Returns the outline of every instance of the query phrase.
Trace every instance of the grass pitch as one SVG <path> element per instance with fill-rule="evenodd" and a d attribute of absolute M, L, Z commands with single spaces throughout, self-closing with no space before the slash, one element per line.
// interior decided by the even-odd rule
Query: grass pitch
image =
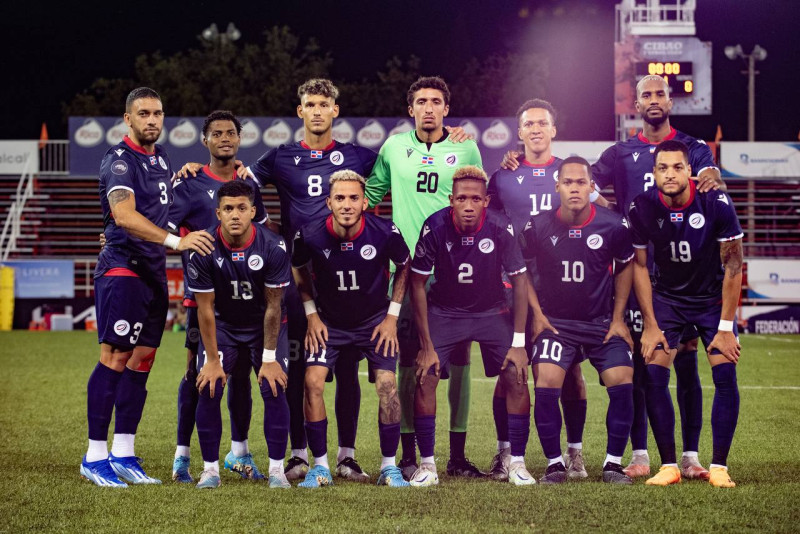
<path fill-rule="evenodd" d="M 697 480 L 666 488 L 646 487 L 640 479 L 631 487 L 609 487 L 599 482 L 605 450 L 605 412 L 608 398 L 588 363 L 583 366 L 589 389 L 589 409 L 583 447 L 590 479 L 557 487 L 517 487 L 488 481 L 453 480 L 443 474 L 448 452 L 446 387 L 440 388 L 436 454 L 442 483 L 436 488 L 402 490 L 336 481 L 336 486 L 317 490 L 269 490 L 265 484 L 245 481 L 223 471 L 221 489 L 204 491 L 170 481 L 176 429 L 176 391 L 184 364 L 183 334 L 166 333 L 148 386 L 149 396 L 135 446 L 149 474 L 164 480 L 164 485 L 112 490 L 99 488 L 79 479 L 78 467 L 86 446 L 86 383 L 99 355 L 95 336 L 90 333 L 9 332 L 0 334 L 0 360 L 3 384 L 0 390 L 0 531 L 165 532 L 213 531 L 260 532 L 546 532 L 687 532 L 800 531 L 800 336 L 742 336 L 743 356 L 738 370 L 742 410 L 729 464 L 737 489 L 717 490 Z M 472 401 L 466 454 L 485 469 L 495 452 L 495 435 L 491 413 L 492 382 L 483 377 L 479 358 L 474 356 Z M 377 436 L 377 402 L 373 387 L 362 375 L 362 405 L 357 445 L 359 462 L 375 479 L 380 459 Z M 708 364 L 701 361 L 705 420 L 699 455 L 703 465 L 709 464 L 711 449 L 710 413 L 713 388 Z M 263 406 L 256 395 L 250 437 L 251 450 L 263 471 L 267 466 L 266 446 L 261 428 Z M 541 476 L 545 465 L 533 424 L 526 461 L 534 476 Z M 329 456 L 334 460 L 336 448 L 332 385 L 326 391 L 330 419 Z M 195 435 L 192 446 L 193 475 L 199 475 L 202 464 Z M 221 457 L 228 451 L 229 426 L 225 415 Z M 657 453 L 652 437 L 650 452 L 656 470 Z"/>

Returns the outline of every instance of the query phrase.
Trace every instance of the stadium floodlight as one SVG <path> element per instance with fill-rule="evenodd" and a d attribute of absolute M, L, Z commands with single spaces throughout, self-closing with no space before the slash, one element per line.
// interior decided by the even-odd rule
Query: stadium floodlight
<path fill-rule="evenodd" d="M 726 46 L 724 52 L 727 58 L 731 60 L 741 58 L 747 63 L 747 70 L 741 72 L 748 76 L 748 141 L 755 141 L 755 75 L 759 73 L 755 69 L 755 61 L 763 61 L 767 56 L 767 51 L 763 48 L 756 44 L 750 54 L 745 54 L 740 43 L 735 46 Z"/>
<path fill-rule="evenodd" d="M 205 28 L 201 33 L 203 39 L 210 42 L 231 42 L 236 41 L 241 38 L 242 35 L 240 30 L 236 27 L 234 23 L 230 22 L 227 26 L 225 32 L 220 32 L 216 23 L 212 23 L 209 27 Z"/>

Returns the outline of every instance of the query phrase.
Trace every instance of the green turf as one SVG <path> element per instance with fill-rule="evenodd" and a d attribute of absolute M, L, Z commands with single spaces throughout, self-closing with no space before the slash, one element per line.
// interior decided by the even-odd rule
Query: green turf
<path fill-rule="evenodd" d="M 604 456 L 606 396 L 590 366 L 583 364 L 589 388 L 589 411 L 584 444 L 590 480 L 556 487 L 516 487 L 488 481 L 469 482 L 442 477 L 438 488 L 402 490 L 346 483 L 318 490 L 269 490 L 265 484 L 246 482 L 225 471 L 221 489 L 206 492 L 170 482 L 176 424 L 176 390 L 184 363 L 183 334 L 166 333 L 148 388 L 150 392 L 136 444 L 149 474 L 165 480 L 162 486 L 138 486 L 123 490 L 100 489 L 78 478 L 78 466 L 86 445 L 85 384 L 98 357 L 96 339 L 91 333 L 10 332 L 0 334 L 2 381 L 0 397 L 0 531 L 167 532 L 179 531 L 344 532 L 452 532 L 519 531 L 568 532 L 580 531 L 631 532 L 658 531 L 692 532 L 797 531 L 800 527 L 800 337 L 745 336 L 739 372 L 741 414 L 730 462 L 732 476 L 739 486 L 732 490 L 717 490 L 702 482 L 686 482 L 676 487 L 652 488 L 639 481 L 632 487 L 608 487 L 599 482 L 600 464 Z M 487 467 L 496 448 L 490 401 L 493 384 L 480 375 L 478 364 L 473 369 L 473 405 L 466 453 L 480 466 Z M 362 400 L 357 457 L 373 478 L 379 467 L 375 393 L 362 375 Z M 706 466 L 710 458 L 710 413 L 713 388 L 707 363 L 701 364 L 701 377 L 705 387 L 705 422 L 699 457 Z M 262 405 L 256 396 L 250 443 L 259 466 L 267 468 L 266 447 L 261 430 Z M 437 458 L 441 473 L 447 458 L 447 414 L 443 391 L 439 406 Z M 541 476 L 545 464 L 533 428 L 526 461 L 534 475 Z M 192 449 L 193 474 L 200 474 L 200 453 L 195 438 Z M 335 426 L 331 409 L 329 450 L 335 455 Z M 228 451 L 229 429 L 226 417 L 222 454 Z M 651 437 L 651 458 L 658 456 Z M 333 388 L 326 392 L 330 409 Z"/>

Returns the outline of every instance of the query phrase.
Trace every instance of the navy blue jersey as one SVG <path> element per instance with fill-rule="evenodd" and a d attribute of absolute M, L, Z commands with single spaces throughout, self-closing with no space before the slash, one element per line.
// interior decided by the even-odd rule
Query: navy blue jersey
<path fill-rule="evenodd" d="M 214 292 L 216 324 L 218 335 L 228 336 L 225 341 L 218 339 L 218 344 L 252 343 L 263 336 L 263 322 L 266 309 L 265 289 L 289 286 L 291 274 L 289 257 L 285 241 L 262 225 L 254 222 L 252 238 L 242 248 L 232 248 L 222 237 L 219 225 L 208 230 L 215 238 L 215 248 L 212 254 L 204 256 L 192 252 L 189 263 L 187 283 L 192 292 Z"/>
<path fill-rule="evenodd" d="M 271 183 L 276 187 L 280 201 L 282 234 L 288 241 L 292 239 L 299 228 L 310 222 L 325 218 L 329 212 L 325 200 L 329 194 L 329 180 L 331 175 L 338 170 L 349 169 L 365 177 L 369 175 L 378 155 L 367 148 L 335 141 L 323 150 L 312 150 L 303 141 L 272 148 L 249 168 L 262 187 Z"/>
<path fill-rule="evenodd" d="M 683 206 L 670 208 L 665 203 L 660 191 L 653 189 L 638 196 L 630 206 L 630 217 L 634 246 L 638 248 L 647 248 L 649 242 L 653 244 L 655 291 L 668 296 L 689 300 L 720 299 L 724 274 L 720 256 L 720 242 L 742 238 L 743 233 L 730 197 L 722 191 L 697 192 L 694 182 L 690 181 L 690 200 Z"/>
<path fill-rule="evenodd" d="M 634 254 L 631 235 L 624 217 L 610 210 L 592 204 L 590 217 L 580 226 L 570 227 L 559 218 L 560 209 L 531 218 L 522 234 L 523 252 L 526 259 L 535 259 L 540 279 L 537 294 L 544 314 L 549 317 L 585 321 L 608 320 L 612 314 L 614 287 L 612 269 L 614 260 L 625 264 L 632 259 Z"/>
<path fill-rule="evenodd" d="M 332 216 L 305 225 L 297 232 L 292 260 L 294 266 L 299 267 L 311 262 L 314 275 L 314 283 L 319 313 L 326 323 L 341 329 L 354 328 L 367 322 L 377 314 L 385 314 L 389 304 L 388 290 L 390 261 L 399 266 L 409 260 L 409 250 L 400 232 L 392 222 L 364 212 L 359 232 L 349 241 L 343 241 L 334 233 Z"/>
<path fill-rule="evenodd" d="M 153 153 L 148 153 L 125 136 L 121 142 L 108 150 L 101 163 L 99 182 L 99 194 L 104 220 L 104 231 L 106 243 L 99 256 L 94 277 L 102 276 L 112 268 L 128 268 L 141 277 L 162 281 L 166 279 L 165 252 L 163 245 L 145 241 L 131 235 L 116 225 L 107 197 L 113 191 L 121 189 L 129 191 L 135 196 L 136 211 L 157 226 L 166 230 L 169 210 L 172 199 L 172 188 L 171 181 L 173 173 L 169 160 L 162 146 L 156 145 Z"/>
<path fill-rule="evenodd" d="M 560 205 L 560 195 L 554 190 L 558 179 L 558 168 L 563 160 L 552 156 L 547 163 L 540 165 L 531 164 L 524 160 L 520 161 L 520 166 L 515 170 L 498 169 L 492 176 L 488 186 L 488 193 L 491 197 L 489 208 L 506 214 L 511 220 L 516 233 L 520 233 L 531 217 L 550 210 L 557 209 Z"/>
<path fill-rule="evenodd" d="M 598 161 L 592 165 L 592 178 L 601 189 L 613 185 L 615 198 L 620 210 L 627 216 L 630 204 L 639 194 L 655 188 L 653 169 L 655 160 L 653 154 L 658 144 L 650 142 L 641 132 L 625 141 L 616 143 L 604 151 Z M 672 128 L 664 140 L 674 139 L 687 145 L 689 149 L 689 161 L 694 177 L 706 168 L 716 167 L 711 151 L 705 142 L 694 138 Z"/>
<path fill-rule="evenodd" d="M 419 236 L 412 265 L 412 271 L 421 274 L 436 274 L 428 295 L 429 302 L 441 312 L 454 316 L 462 316 L 466 314 L 480 314 L 487 315 L 499 313 L 506 308 L 502 274 L 516 275 L 526 270 L 510 219 L 504 215 L 487 209 L 475 233 L 462 233 L 455 227 L 453 208 L 449 207 L 436 212 L 426 219 Z"/>
<path fill-rule="evenodd" d="M 210 166 L 206 165 L 195 176 L 185 180 L 177 179 L 173 184 L 174 201 L 169 210 L 168 226 L 172 230 L 180 229 L 189 232 L 202 230 L 214 226 L 217 222 L 216 209 L 218 205 L 217 192 L 221 186 L 229 180 L 211 173 Z M 254 204 L 256 208 L 255 222 L 265 223 L 267 219 L 260 190 L 256 182 L 248 176 L 245 181 L 254 190 Z M 182 256 L 182 263 L 184 271 L 184 280 L 188 280 L 187 275 L 187 270 L 190 251 L 183 251 Z M 184 299 L 194 300 L 192 294 L 185 283 Z M 236 179 L 235 172 L 232 179 Z"/>

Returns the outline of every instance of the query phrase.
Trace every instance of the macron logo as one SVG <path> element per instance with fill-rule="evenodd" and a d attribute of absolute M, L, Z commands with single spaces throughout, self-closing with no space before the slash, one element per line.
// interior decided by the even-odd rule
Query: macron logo
<path fill-rule="evenodd" d="M 302 157 L 298 156 L 295 156 L 294 159 L 295 165 L 297 166 Z"/>
<path fill-rule="evenodd" d="M 555 246 L 556 246 L 558 239 L 558 237 L 556 236 L 551 236 L 550 239 L 554 247 Z"/>
<path fill-rule="evenodd" d="M 525 176 L 521 175 L 516 178 L 516 179 L 520 185 L 521 185 L 524 179 L 524 177 Z"/>
<path fill-rule="evenodd" d="M 640 155 L 640 153 L 636 152 L 632 153 L 632 155 L 634 162 L 637 162 L 638 158 Z"/>
<path fill-rule="evenodd" d="M 329 258 L 331 251 L 331 249 L 324 249 L 323 252 L 327 260 Z"/>
<path fill-rule="evenodd" d="M 223 262 L 224 261 L 222 257 L 218 257 L 220 258 L 216 258 L 216 262 L 221 269 Z"/>
<path fill-rule="evenodd" d="M 717 201 L 718 200 L 723 202 L 727 205 L 729 205 L 729 202 L 726 195 L 724 194 L 719 194 Z"/>
<path fill-rule="evenodd" d="M 214 190 L 207 190 L 207 192 L 210 198 L 213 199 L 214 197 Z"/>

